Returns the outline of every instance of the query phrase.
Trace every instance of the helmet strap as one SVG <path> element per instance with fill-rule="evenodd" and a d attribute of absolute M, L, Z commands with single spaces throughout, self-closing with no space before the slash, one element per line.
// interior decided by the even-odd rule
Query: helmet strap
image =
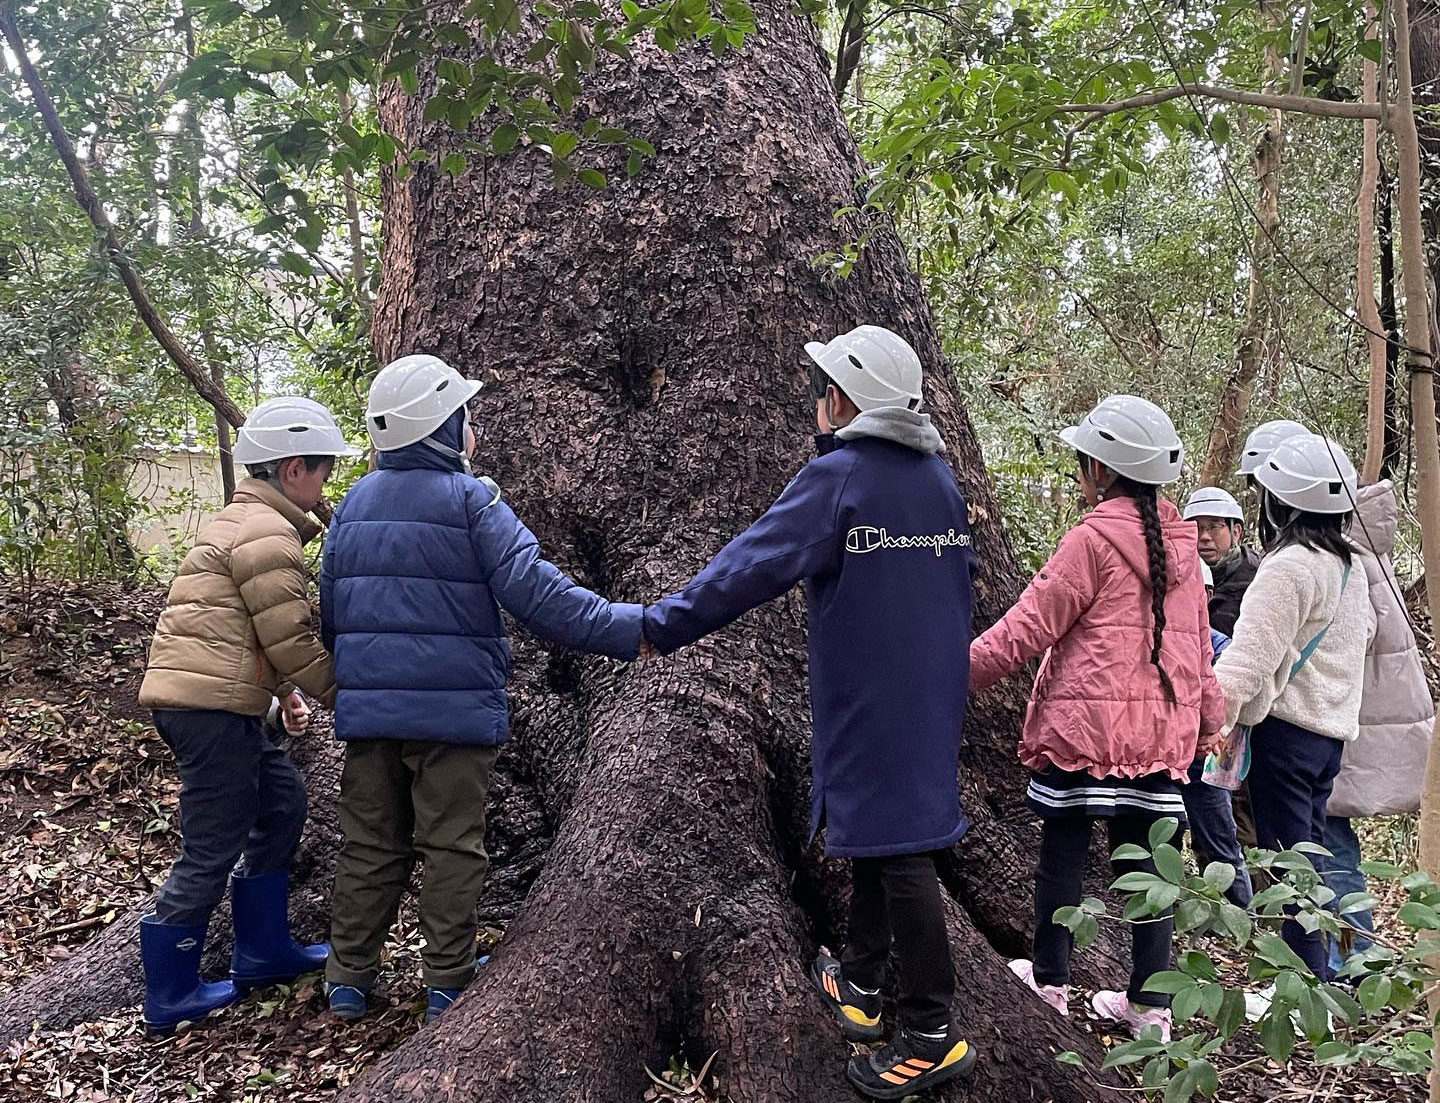
<path fill-rule="evenodd" d="M 1273 493 L 1266 491 L 1264 495 L 1264 507 L 1267 518 L 1272 526 L 1279 532 L 1283 532 L 1295 519 L 1299 511 L 1278 499 Z"/>
<path fill-rule="evenodd" d="M 430 437 L 425 437 L 419 443 L 448 458 L 460 460 L 463 470 L 467 475 L 472 473 L 470 458 L 467 454 L 442 443 Z"/>

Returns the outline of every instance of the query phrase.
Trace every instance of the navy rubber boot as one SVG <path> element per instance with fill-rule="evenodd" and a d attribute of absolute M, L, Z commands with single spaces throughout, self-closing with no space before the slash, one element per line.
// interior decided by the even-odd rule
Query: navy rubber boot
<path fill-rule="evenodd" d="M 206 983 L 199 980 L 199 968 L 205 942 L 206 925 L 161 924 L 153 914 L 142 918 L 140 926 L 141 953 L 146 985 L 143 1019 L 147 1029 L 157 1033 L 169 1033 L 181 1022 L 202 1020 L 211 1012 L 234 1003 L 240 996 L 231 982 Z"/>
<path fill-rule="evenodd" d="M 427 987 L 427 1005 L 424 1017 L 424 1023 L 428 1025 L 440 1017 L 460 995 L 464 989 L 458 988 L 448 988 Z"/>
<path fill-rule="evenodd" d="M 288 920 L 288 873 L 282 870 L 256 876 L 231 875 L 232 917 L 235 937 L 230 979 L 242 994 L 254 988 L 291 981 L 302 974 L 324 970 L 328 955 L 328 944 L 301 945 L 291 937 Z"/>

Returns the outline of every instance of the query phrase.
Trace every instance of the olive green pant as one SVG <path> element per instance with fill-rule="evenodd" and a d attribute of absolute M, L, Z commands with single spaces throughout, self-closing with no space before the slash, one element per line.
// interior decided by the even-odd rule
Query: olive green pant
<path fill-rule="evenodd" d="M 325 974 L 328 982 L 373 988 L 379 970 L 381 953 L 417 857 L 425 864 L 419 900 L 419 918 L 425 945 L 422 954 L 425 984 L 436 988 L 463 988 L 474 972 L 477 925 L 476 904 L 489 863 L 484 844 L 486 799 L 499 748 L 433 742 L 378 739 L 348 742 L 341 784 L 340 821 L 346 841 L 338 864 L 332 902 L 331 949 Z"/>

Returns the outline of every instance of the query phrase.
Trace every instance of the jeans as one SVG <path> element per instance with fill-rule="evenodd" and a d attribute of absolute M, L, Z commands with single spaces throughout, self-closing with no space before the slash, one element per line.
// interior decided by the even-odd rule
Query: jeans
<path fill-rule="evenodd" d="M 1034 978 L 1040 985 L 1067 985 L 1074 937 L 1069 929 L 1052 921 L 1056 909 L 1081 904 L 1083 880 L 1094 820 L 1081 817 L 1043 819 L 1041 851 L 1036 874 L 1035 899 Z M 1172 914 L 1167 911 L 1163 916 L 1130 925 L 1132 940 L 1132 970 L 1127 995 L 1133 1004 L 1154 1007 L 1169 1007 L 1170 995 L 1142 990 L 1152 974 L 1170 969 L 1173 932 Z M 1111 852 L 1127 842 L 1150 849 L 1147 835 L 1156 817 L 1122 814 L 1107 820 Z M 1154 862 L 1148 860 L 1111 862 L 1117 877 L 1131 871 L 1155 872 Z"/>
<path fill-rule="evenodd" d="M 1252 730 L 1252 765 L 1249 780 L 1259 842 L 1264 849 L 1286 850 L 1301 842 L 1325 843 L 1326 805 L 1341 764 L 1344 743 L 1308 731 L 1271 716 Z M 1319 980 L 1329 980 L 1328 955 L 1318 932 L 1307 933 L 1292 919 L 1283 924 L 1282 937 Z M 1318 872 L 1325 873 L 1325 865 L 1317 855 L 1307 855 Z"/>
<path fill-rule="evenodd" d="M 1230 791 L 1202 782 L 1203 762 L 1196 762 L 1189 770 L 1187 783 L 1182 789 L 1192 848 L 1201 872 L 1212 862 L 1228 863 L 1236 870 L 1236 877 L 1225 894 L 1229 901 L 1239 907 L 1248 908 L 1253 895 L 1252 883 L 1237 836 Z"/>
<path fill-rule="evenodd" d="M 1336 907 L 1347 894 L 1368 891 L 1367 879 L 1359 870 L 1361 858 L 1359 841 L 1349 818 L 1327 816 L 1325 828 L 1324 844 L 1332 856 L 1326 860 L 1325 883 L 1337 894 Z M 1332 971 L 1338 971 L 1348 956 L 1363 951 L 1373 944 L 1371 940 L 1343 929 L 1345 923 L 1374 932 L 1373 917 L 1370 909 L 1343 916 L 1341 940 L 1331 940 L 1329 961 Z"/>
<path fill-rule="evenodd" d="M 927 1033 L 948 1029 L 954 989 L 954 974 L 935 859 L 930 853 L 852 859 L 853 884 L 847 945 L 841 959 L 843 975 L 851 983 L 870 990 L 880 988 L 893 939 L 900 965 L 901 987 L 897 1008 L 901 1025 Z"/>
<path fill-rule="evenodd" d="M 302 776 L 283 750 L 267 737 L 261 718 L 221 711 L 157 710 L 153 719 L 162 738 L 174 753 L 181 782 L 179 801 L 181 850 L 167 879 L 154 896 L 157 921 L 167 924 L 196 925 L 205 923 L 223 896 L 231 873 L 242 858 L 247 875 L 258 875 L 288 868 L 302 833 L 306 815 L 306 796 Z"/>

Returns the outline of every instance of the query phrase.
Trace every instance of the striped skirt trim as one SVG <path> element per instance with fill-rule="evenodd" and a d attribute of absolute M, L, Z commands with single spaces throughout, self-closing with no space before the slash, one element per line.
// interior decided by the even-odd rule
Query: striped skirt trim
<path fill-rule="evenodd" d="M 1090 818 L 1111 818 L 1121 815 L 1137 815 L 1155 819 L 1174 816 L 1182 825 L 1186 822 L 1184 802 L 1179 784 L 1165 774 L 1154 774 L 1136 778 L 1096 778 L 1082 771 L 1067 771 L 1052 768 L 1032 774 L 1026 794 L 1027 806 L 1043 818 L 1079 817 Z"/>

